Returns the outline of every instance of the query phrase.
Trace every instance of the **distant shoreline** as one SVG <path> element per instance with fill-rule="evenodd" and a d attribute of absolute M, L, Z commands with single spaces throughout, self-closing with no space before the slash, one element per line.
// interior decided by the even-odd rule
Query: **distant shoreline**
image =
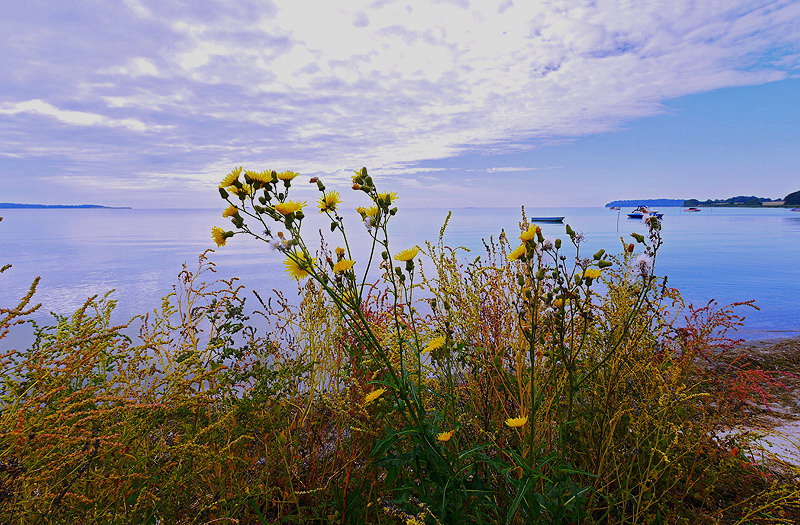
<path fill-rule="evenodd" d="M 0 209 L 133 209 L 130 207 L 115 207 L 90 204 L 72 205 L 56 205 L 34 204 L 6 203 L 0 203 Z"/>

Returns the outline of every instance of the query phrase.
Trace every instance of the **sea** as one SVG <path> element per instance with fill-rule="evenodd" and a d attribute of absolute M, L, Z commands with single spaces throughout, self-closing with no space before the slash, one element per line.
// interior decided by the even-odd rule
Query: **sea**
<path fill-rule="evenodd" d="M 33 318 L 45 323 L 51 312 L 66 315 L 82 305 L 88 297 L 113 290 L 112 297 L 119 301 L 113 318 L 118 323 L 158 307 L 162 297 L 172 291 L 183 265 L 195 269 L 199 255 L 212 247 L 216 250 L 208 256 L 215 263 L 218 278 L 238 277 L 240 283 L 266 297 L 275 289 L 292 296 L 298 289 L 283 270 L 283 256 L 260 241 L 240 235 L 228 240 L 227 246 L 216 249 L 208 233 L 213 225 L 226 226 L 219 209 L 2 209 L 0 215 L 0 266 L 10 263 L 12 267 L 0 275 L 0 309 L 14 306 L 36 276 L 42 277 L 34 301 L 43 305 Z M 758 309 L 746 307 L 738 309 L 747 319 L 737 336 L 746 340 L 800 336 L 800 212 L 766 208 L 703 208 L 701 212 L 687 212 L 680 208 L 663 208 L 663 244 L 656 263 L 656 274 L 667 277 L 669 285 L 680 290 L 686 302 L 701 306 L 714 299 L 721 304 L 753 300 Z M 394 251 L 436 240 L 448 213 L 452 214 L 444 236 L 445 244 L 466 248 L 461 252 L 466 262 L 483 253 L 483 243 L 504 230 L 517 237 L 521 212 L 519 208 L 400 209 L 390 226 Z M 645 233 L 647 228 L 638 220 L 626 218 L 627 209 L 563 208 L 526 208 L 527 216 L 566 216 L 565 223 L 586 236 L 581 255 L 588 256 L 601 248 L 615 254 L 622 250 L 621 238 L 630 243 L 630 232 Z M 310 213 L 303 227 L 312 246 L 319 243 L 321 233 L 331 248 L 342 243 L 323 218 Z M 356 214 L 347 218 L 351 246 L 356 254 L 367 252 L 370 242 Z M 21 325 L 0 342 L 0 349 L 29 345 L 32 328 Z M 546 237 L 567 239 L 564 224 L 540 223 Z"/>

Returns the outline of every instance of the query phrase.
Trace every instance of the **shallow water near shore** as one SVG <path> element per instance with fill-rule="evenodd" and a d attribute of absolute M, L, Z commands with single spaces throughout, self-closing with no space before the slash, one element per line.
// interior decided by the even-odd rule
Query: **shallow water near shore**
<path fill-rule="evenodd" d="M 157 307 L 162 296 L 170 292 L 184 261 L 192 270 L 200 253 L 213 246 L 209 233 L 211 225 L 226 225 L 216 209 L 136 209 L 22 210 L 0 210 L 4 219 L 0 226 L 0 264 L 10 263 L 15 266 L 0 276 L 0 306 L 9 307 L 24 294 L 35 275 L 42 277 L 36 302 L 44 303 L 36 318 L 43 319 L 49 311 L 71 314 L 87 297 L 114 289 L 119 303 L 115 318 L 119 322 Z M 800 270 L 800 214 L 786 209 L 763 209 L 705 208 L 699 213 L 688 213 L 679 208 L 662 208 L 664 244 L 656 265 L 656 274 L 669 276 L 669 285 L 679 288 L 687 301 L 699 305 L 713 299 L 726 303 L 753 300 L 760 309 L 742 308 L 748 319 L 738 336 L 751 339 L 800 335 Z M 274 288 L 289 291 L 295 288 L 282 269 L 282 255 L 251 239 L 237 235 L 210 257 L 217 265 L 218 277 L 239 277 L 246 287 L 264 292 Z M 586 257 L 602 247 L 613 254 L 621 250 L 620 236 L 630 240 L 629 232 L 645 233 L 644 225 L 620 212 L 604 208 L 527 208 L 528 216 L 566 216 L 566 222 L 588 238 L 581 251 Z M 482 253 L 482 240 L 506 230 L 516 238 L 521 210 L 513 208 L 465 208 L 454 210 L 444 241 L 451 246 L 464 246 L 472 251 L 463 258 L 470 260 Z M 394 251 L 427 241 L 435 241 L 448 209 L 400 209 L 393 226 Z M 356 253 L 365 253 L 368 248 L 363 226 L 353 217 L 349 224 Z M 317 239 L 320 227 L 327 233 L 327 223 L 311 212 L 305 226 L 309 239 Z M 566 238 L 564 225 L 541 223 L 545 236 Z M 30 336 L 22 331 L 0 342 L 0 347 L 8 347 Z M 338 237 L 325 233 L 330 245 L 338 245 Z"/>

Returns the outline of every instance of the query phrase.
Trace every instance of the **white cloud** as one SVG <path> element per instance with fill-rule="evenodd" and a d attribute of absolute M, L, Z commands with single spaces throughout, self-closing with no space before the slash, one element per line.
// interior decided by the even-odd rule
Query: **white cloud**
<path fill-rule="evenodd" d="M 76 126 L 122 127 L 132 131 L 142 132 L 154 129 L 160 129 L 164 126 L 150 127 L 140 120 L 133 118 L 114 119 L 95 113 L 61 109 L 40 99 L 7 104 L 0 105 L 0 114 L 13 115 L 22 113 L 37 114 L 51 117 L 63 123 Z"/>

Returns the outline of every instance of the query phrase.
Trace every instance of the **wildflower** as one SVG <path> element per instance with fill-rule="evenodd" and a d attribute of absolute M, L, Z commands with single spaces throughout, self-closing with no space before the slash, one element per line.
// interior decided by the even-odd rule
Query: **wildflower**
<path fill-rule="evenodd" d="M 249 171 L 246 173 L 253 179 L 264 183 L 268 183 L 272 181 L 272 175 L 271 170 L 266 170 L 261 172 Z"/>
<path fill-rule="evenodd" d="M 230 173 L 223 178 L 219 185 L 220 188 L 225 188 L 232 185 L 237 182 L 238 178 L 242 171 L 242 167 L 237 167 Z"/>
<path fill-rule="evenodd" d="M 339 273 L 344 272 L 351 269 L 354 265 L 356 261 L 352 260 L 343 259 L 334 264 L 333 270 L 335 273 Z"/>
<path fill-rule="evenodd" d="M 377 194 L 377 200 L 388 200 L 387 204 L 391 204 L 391 203 L 399 198 L 397 193 L 395 192 L 383 192 Z"/>
<path fill-rule="evenodd" d="M 545 239 L 542 244 L 542 250 L 547 251 L 552 249 L 554 245 L 553 246 L 553 241 L 549 240 L 550 239 Z"/>
<path fill-rule="evenodd" d="M 237 216 L 239 213 L 238 207 L 237 209 L 236 206 L 231 205 L 225 209 L 222 213 L 222 217 L 224 217 L 224 218 Z"/>
<path fill-rule="evenodd" d="M 282 251 L 286 249 L 287 245 L 287 241 L 275 238 L 268 240 L 268 244 L 271 249 L 278 251 Z"/>
<path fill-rule="evenodd" d="M 290 171 L 286 171 L 277 174 L 277 178 L 280 180 L 285 181 L 290 181 L 299 175 L 299 173 L 294 172 Z"/>
<path fill-rule="evenodd" d="M 415 246 L 411 248 L 404 250 L 395 255 L 394 259 L 400 261 L 409 261 L 415 258 L 419 251 L 419 247 Z"/>
<path fill-rule="evenodd" d="M 430 341 L 427 346 L 423 349 L 422 353 L 427 353 L 436 350 L 440 348 L 444 345 L 445 341 L 445 336 L 438 336 Z"/>
<path fill-rule="evenodd" d="M 296 251 L 287 258 L 284 262 L 287 272 L 292 277 L 298 281 L 308 276 L 310 273 L 309 271 L 314 260 L 310 258 L 303 251 Z"/>
<path fill-rule="evenodd" d="M 218 247 L 222 247 L 226 245 L 226 239 L 234 234 L 231 232 L 227 232 L 218 226 L 214 226 L 211 231 L 211 236 L 214 241 Z"/>
<path fill-rule="evenodd" d="M 386 388 L 380 388 L 375 390 L 374 390 L 365 396 L 364 403 L 365 405 L 368 404 L 382 396 L 386 392 Z"/>
<path fill-rule="evenodd" d="M 274 209 L 283 215 L 288 215 L 299 211 L 307 205 L 305 201 L 300 202 L 296 201 L 288 201 L 283 203 L 278 203 L 273 206 Z"/>
<path fill-rule="evenodd" d="M 522 233 L 519 237 L 523 242 L 531 241 L 535 236 L 538 231 L 540 231 L 539 227 L 535 225 L 531 225 L 526 231 Z"/>
<path fill-rule="evenodd" d="M 584 270 L 583 275 L 584 279 L 585 278 L 595 279 L 601 276 L 601 270 L 597 268 L 588 268 Z"/>
<path fill-rule="evenodd" d="M 226 188 L 228 192 L 238 196 L 238 197 L 243 198 L 252 194 L 253 190 L 249 184 L 244 183 L 239 186 L 230 186 Z"/>
<path fill-rule="evenodd" d="M 558 309 L 559 309 L 566 305 L 567 302 L 569 302 L 569 298 L 556 298 L 553 302 L 553 306 Z"/>
<path fill-rule="evenodd" d="M 442 442 L 446 442 L 450 440 L 454 434 L 454 430 L 451 430 L 447 432 L 442 432 L 437 434 L 436 437 L 437 440 Z"/>
<path fill-rule="evenodd" d="M 318 205 L 321 212 L 334 211 L 341 202 L 340 193 L 333 191 L 327 193 L 319 200 Z"/>
<path fill-rule="evenodd" d="M 505 424 L 509 427 L 513 428 L 517 428 L 521 427 L 526 424 L 528 420 L 527 416 L 520 416 L 516 418 L 510 418 L 505 420 Z"/>
<path fill-rule="evenodd" d="M 508 254 L 507 258 L 509 261 L 513 261 L 517 260 L 521 257 L 526 253 L 526 248 L 524 245 L 520 245 L 520 246 L 516 248 L 509 254 Z"/>
<path fill-rule="evenodd" d="M 373 218 L 377 216 L 379 212 L 379 210 L 377 206 L 371 206 L 373 207 L 365 208 L 361 207 L 357 209 L 357 211 L 362 210 L 359 212 L 366 216 L 369 217 Z"/>
<path fill-rule="evenodd" d="M 652 272 L 653 264 L 653 260 L 651 256 L 643 253 L 636 258 L 634 262 L 633 267 L 640 276 L 647 277 Z"/>
<path fill-rule="evenodd" d="M 345 252 L 344 248 L 340 247 L 336 247 L 335 252 L 338 258 L 340 259 L 344 257 Z"/>

